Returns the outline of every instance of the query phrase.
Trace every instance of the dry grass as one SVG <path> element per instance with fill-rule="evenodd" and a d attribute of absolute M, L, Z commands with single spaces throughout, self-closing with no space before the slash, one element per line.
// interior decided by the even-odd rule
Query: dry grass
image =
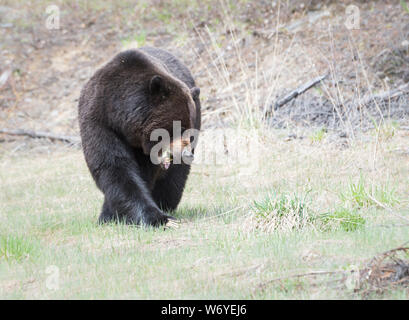
<path fill-rule="evenodd" d="M 300 230 L 308 226 L 312 226 L 314 221 L 314 216 L 308 207 L 308 203 L 306 199 L 308 195 L 301 197 L 295 194 L 295 195 L 271 193 L 264 199 L 260 201 L 255 201 L 251 208 L 247 219 L 243 224 L 244 227 L 252 230 L 260 230 L 264 232 L 280 232 L 282 233 L 292 231 Z"/>

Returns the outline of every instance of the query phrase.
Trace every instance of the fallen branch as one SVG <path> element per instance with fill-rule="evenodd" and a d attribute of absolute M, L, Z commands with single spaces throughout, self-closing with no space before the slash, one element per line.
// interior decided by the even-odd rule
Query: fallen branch
<path fill-rule="evenodd" d="M 392 99 L 396 98 L 405 94 L 409 94 L 409 84 L 405 84 L 393 90 L 391 90 L 382 92 L 378 94 L 373 95 L 359 102 L 359 105 L 365 106 L 373 102 L 374 101 L 383 101 Z"/>
<path fill-rule="evenodd" d="M 256 288 L 256 290 L 262 290 L 266 288 L 270 285 L 275 282 L 289 279 L 293 278 L 297 278 L 313 276 L 327 275 L 336 274 L 344 274 L 347 272 L 343 271 L 316 271 L 312 272 L 305 273 L 299 274 L 297 274 L 286 276 L 275 278 L 258 284 Z"/>
<path fill-rule="evenodd" d="M 292 91 L 281 99 L 278 100 L 275 104 L 271 104 L 266 112 L 266 114 L 272 113 L 271 112 L 272 108 L 274 107 L 274 111 L 280 108 L 289 102 L 305 92 L 319 83 L 320 83 L 329 75 L 327 74 L 320 76 L 304 84 L 296 89 Z"/>
<path fill-rule="evenodd" d="M 65 142 L 73 144 L 76 144 L 80 142 L 80 141 L 79 137 L 74 136 L 62 135 L 55 134 L 47 132 L 34 131 L 28 130 L 18 129 L 14 130 L 8 129 L 0 129 L 0 134 L 4 134 L 18 136 L 27 136 L 33 138 L 46 138 L 52 140 L 56 140 Z"/>

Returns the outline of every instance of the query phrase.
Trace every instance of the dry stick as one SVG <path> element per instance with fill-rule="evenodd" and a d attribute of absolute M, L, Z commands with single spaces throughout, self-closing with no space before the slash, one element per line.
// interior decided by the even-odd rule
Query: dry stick
<path fill-rule="evenodd" d="M 236 211 L 245 207 L 244 204 L 243 206 L 239 206 L 237 207 L 224 212 L 223 213 L 208 217 L 203 218 L 197 221 L 200 222 L 207 221 L 213 219 L 218 218 L 222 216 L 224 216 L 228 214 Z"/>
<path fill-rule="evenodd" d="M 324 80 L 328 75 L 329 74 L 325 74 L 325 75 L 320 76 L 304 84 L 296 89 L 292 91 L 284 97 L 276 102 L 274 105 L 274 110 L 276 110 L 289 102 L 298 96 L 302 94 L 311 88 Z M 267 113 L 270 113 L 272 108 L 273 108 L 273 104 L 271 104 Z"/>
<path fill-rule="evenodd" d="M 33 138 L 47 138 L 53 140 L 57 140 L 74 144 L 79 143 L 80 141 L 79 137 L 64 135 L 59 135 L 51 133 L 45 132 L 27 130 L 19 129 L 15 130 L 7 129 L 0 129 L 0 133 L 9 135 L 22 136 L 27 136 Z"/>
<path fill-rule="evenodd" d="M 395 89 L 387 91 L 382 92 L 378 94 L 372 95 L 368 98 L 359 103 L 364 106 L 369 104 L 374 101 L 379 100 L 388 100 L 394 98 L 396 98 L 402 95 L 409 93 L 409 84 L 405 84 Z"/>
<path fill-rule="evenodd" d="M 261 283 L 256 287 L 259 289 L 263 289 L 274 282 L 292 278 L 297 278 L 311 276 L 323 275 L 334 274 L 341 274 L 346 272 L 344 271 L 316 271 L 314 272 L 305 273 L 301 274 L 297 274 L 281 277 L 275 278 L 267 281 L 267 282 Z"/>
<path fill-rule="evenodd" d="M 375 198 L 372 196 L 368 194 L 368 197 L 373 201 L 379 206 L 388 211 L 392 214 L 403 220 L 409 221 L 409 218 L 403 216 L 395 212 L 390 208 L 386 206 L 380 202 Z"/>

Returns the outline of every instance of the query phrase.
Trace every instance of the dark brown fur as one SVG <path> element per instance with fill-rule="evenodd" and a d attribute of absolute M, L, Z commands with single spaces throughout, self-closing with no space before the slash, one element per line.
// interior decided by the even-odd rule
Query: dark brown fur
<path fill-rule="evenodd" d="M 173 164 L 164 173 L 160 167 L 151 163 L 149 153 L 155 142 L 148 140 L 153 129 L 163 128 L 172 133 L 172 121 L 181 121 L 182 130 L 193 128 L 200 129 L 200 112 L 199 89 L 195 87 L 195 83 L 188 69 L 176 58 L 166 51 L 154 48 L 143 48 L 138 50 L 129 50 L 120 53 L 95 73 L 82 90 L 79 102 L 79 123 L 84 154 L 89 169 L 98 187 L 104 194 L 105 198 L 99 222 L 119 220 L 129 223 L 152 225 L 156 226 L 167 222 L 169 217 L 161 210 L 170 211 L 176 208 L 181 198 L 190 167 L 186 164 Z"/>

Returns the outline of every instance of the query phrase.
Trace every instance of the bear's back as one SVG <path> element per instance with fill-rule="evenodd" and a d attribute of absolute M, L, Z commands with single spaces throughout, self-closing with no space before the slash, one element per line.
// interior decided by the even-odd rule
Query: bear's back
<path fill-rule="evenodd" d="M 195 87 L 195 82 L 188 68 L 178 59 L 174 55 L 167 51 L 162 49 L 150 47 L 142 47 L 138 49 L 140 50 L 156 59 L 160 61 L 168 71 L 172 75 L 186 84 L 190 88 Z"/>

